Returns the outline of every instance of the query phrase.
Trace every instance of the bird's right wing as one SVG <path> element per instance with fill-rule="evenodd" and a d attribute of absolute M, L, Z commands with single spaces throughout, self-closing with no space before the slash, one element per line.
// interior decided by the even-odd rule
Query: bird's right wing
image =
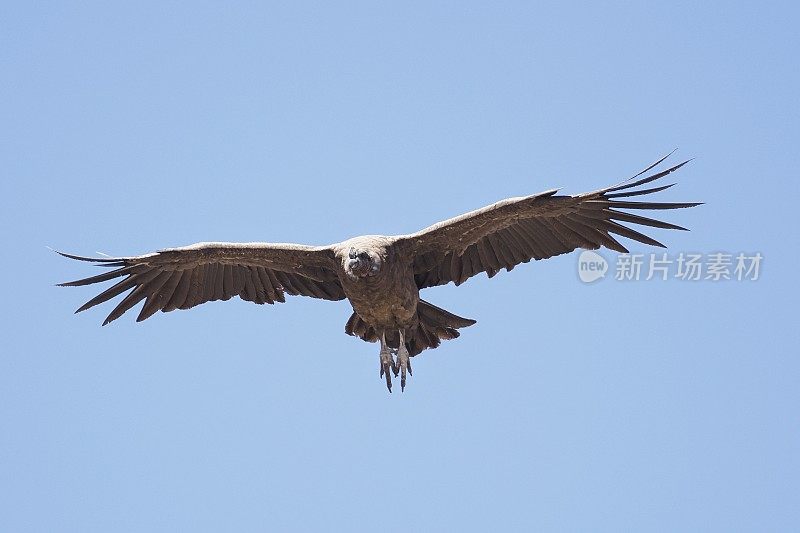
<path fill-rule="evenodd" d="M 62 286 L 82 286 L 122 278 L 117 283 L 90 300 L 75 312 L 83 311 L 130 290 L 104 321 L 104 325 L 114 320 L 141 301 L 146 300 L 136 321 L 142 321 L 158 311 L 168 312 L 177 309 L 187 309 L 208 301 L 227 300 L 234 296 L 260 304 L 286 301 L 283 294 L 300 295 L 330 300 L 344 300 L 345 295 L 336 275 L 336 260 L 332 248 L 289 244 L 255 243 L 200 243 L 190 246 L 168 249 L 142 256 L 90 258 L 57 252 L 65 257 L 95 263 L 115 270 L 87 278 L 60 284 Z"/>
<path fill-rule="evenodd" d="M 602 246 L 624 253 L 628 250 L 611 235 L 618 235 L 647 244 L 664 247 L 661 243 L 620 223 L 622 222 L 667 229 L 686 229 L 676 225 L 631 213 L 625 210 L 658 210 L 691 207 L 699 203 L 668 203 L 628 201 L 624 198 L 654 193 L 669 188 L 674 184 L 642 189 L 637 187 L 657 180 L 679 169 L 685 162 L 636 180 L 664 161 L 664 157 L 623 183 L 595 191 L 573 196 L 559 195 L 553 190 L 525 197 L 511 198 L 433 225 L 416 233 L 395 237 L 395 245 L 402 255 L 411 259 L 418 289 L 454 282 L 457 286 L 476 274 L 484 272 L 491 277 L 503 268 L 510 270 L 518 264 L 560 255 L 579 248 L 596 249 Z"/>

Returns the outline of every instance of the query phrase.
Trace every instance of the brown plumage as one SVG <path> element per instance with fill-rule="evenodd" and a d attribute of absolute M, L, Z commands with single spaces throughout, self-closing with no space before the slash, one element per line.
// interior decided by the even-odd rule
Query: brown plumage
<path fill-rule="evenodd" d="M 401 387 L 405 388 L 406 372 L 411 373 L 410 358 L 427 348 L 437 348 L 441 340 L 459 337 L 458 329 L 475 324 L 474 320 L 461 318 L 420 299 L 418 290 L 452 282 L 458 285 L 482 271 L 491 277 L 504 268 L 510 272 L 516 265 L 567 253 L 577 248 L 596 249 L 602 246 L 624 253 L 628 250 L 614 238 L 620 236 L 651 245 L 663 247 L 661 243 L 620 223 L 684 230 L 680 226 L 630 213 L 626 210 L 653 210 L 692 207 L 699 203 L 665 203 L 630 201 L 625 198 L 656 193 L 675 184 L 642 189 L 638 187 L 659 179 L 684 166 L 685 162 L 643 178 L 638 178 L 664 161 L 665 157 L 619 185 L 575 196 L 557 195 L 556 189 L 525 197 L 511 198 L 436 224 L 413 234 L 394 236 L 361 236 L 328 246 L 261 243 L 202 243 L 133 257 L 92 258 L 60 253 L 66 257 L 113 268 L 110 272 L 60 285 L 77 286 L 121 279 L 78 309 L 78 313 L 127 292 L 103 323 L 108 324 L 144 300 L 137 322 L 157 313 L 190 308 L 209 301 L 230 299 L 234 296 L 260 304 L 285 301 L 285 294 L 332 300 L 348 299 L 354 309 L 344 331 L 372 343 L 380 340 L 380 373 L 391 392 L 391 373 L 401 377 Z"/>

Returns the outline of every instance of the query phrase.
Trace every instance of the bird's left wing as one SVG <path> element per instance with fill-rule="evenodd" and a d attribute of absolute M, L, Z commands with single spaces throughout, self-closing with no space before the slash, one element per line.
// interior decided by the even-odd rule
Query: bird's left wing
<path fill-rule="evenodd" d="M 90 258 L 57 252 L 68 258 L 93 262 L 100 266 L 115 268 L 109 272 L 59 285 L 64 286 L 80 286 L 124 278 L 79 308 L 76 312 L 85 310 L 130 290 L 105 320 L 104 325 L 114 320 L 138 303 L 146 300 L 136 321 L 144 320 L 160 310 L 166 312 L 178 309 L 188 309 L 202 303 L 215 300 L 227 300 L 234 296 L 260 304 L 285 301 L 284 294 L 301 295 L 330 300 L 344 300 L 345 295 L 335 273 L 336 263 L 334 252 L 331 247 L 316 247 L 294 244 L 252 243 L 200 243 L 190 246 L 167 249 L 143 256 Z"/>
<path fill-rule="evenodd" d="M 574 196 L 557 195 L 557 189 L 525 197 L 511 198 L 433 225 L 416 233 L 395 237 L 395 246 L 403 256 L 411 259 L 418 289 L 454 282 L 457 286 L 478 273 L 485 272 L 490 278 L 503 268 L 509 271 L 517 264 L 563 254 L 579 248 L 596 249 L 602 246 L 624 253 L 629 251 L 611 235 L 618 235 L 648 244 L 663 247 L 661 243 L 620 223 L 624 222 L 660 228 L 685 230 L 679 226 L 627 212 L 622 210 L 656 210 L 692 207 L 700 203 L 667 203 L 628 201 L 623 198 L 656 193 L 675 184 L 642 189 L 638 187 L 662 178 L 683 166 L 687 161 L 636 180 L 664 161 L 665 157 L 619 185 Z"/>

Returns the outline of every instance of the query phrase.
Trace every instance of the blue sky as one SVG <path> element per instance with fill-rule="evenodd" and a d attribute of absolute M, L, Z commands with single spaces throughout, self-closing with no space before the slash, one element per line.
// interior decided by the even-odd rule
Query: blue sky
<path fill-rule="evenodd" d="M 0 402 L 0 531 L 518 530 L 571 531 L 790 531 L 800 521 L 800 433 L 796 310 L 797 229 L 788 214 L 797 210 L 800 127 L 797 8 L 793 3 L 427 3 L 71 3 L 5 2 L 0 9 L 0 142 L 4 291 Z M 129 255 L 206 240 L 285 241 L 324 244 L 366 233 L 403 233 L 504 198 L 559 187 L 572 194 L 608 185 L 632 174 L 676 146 L 676 158 L 694 157 L 663 200 L 708 202 L 703 207 L 664 215 L 692 232 L 652 231 L 671 253 L 759 252 L 765 257 L 758 281 L 579 282 L 576 253 L 423 293 L 424 298 L 479 323 L 413 362 L 415 373 L 405 393 L 389 395 L 378 376 L 377 346 L 343 335 L 349 305 L 297 298 L 277 306 L 258 306 L 235 300 L 135 322 L 131 314 L 101 329 L 108 306 L 72 315 L 97 290 L 53 287 L 94 272 L 93 267 L 59 258 L 47 246 L 83 254 Z M 653 251 L 630 242 L 633 252 Z"/>

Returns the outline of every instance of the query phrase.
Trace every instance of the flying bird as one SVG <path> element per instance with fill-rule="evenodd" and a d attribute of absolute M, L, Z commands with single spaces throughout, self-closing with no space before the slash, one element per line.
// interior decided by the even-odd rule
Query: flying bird
<path fill-rule="evenodd" d="M 557 189 L 529 196 L 510 198 L 441 222 L 411 234 L 391 236 L 366 235 L 325 246 L 278 243 L 238 243 L 206 242 L 138 256 L 92 258 L 57 252 L 66 257 L 112 268 L 109 272 L 59 285 L 82 286 L 123 278 L 77 309 L 78 313 L 129 291 L 103 322 L 105 326 L 144 300 L 136 322 L 144 320 L 156 313 L 190 308 L 209 301 L 227 300 L 235 296 L 258 304 L 284 302 L 286 293 L 328 300 L 348 300 L 354 311 L 345 326 L 345 332 L 369 342 L 380 342 L 379 372 L 391 393 L 393 376 L 400 377 L 401 391 L 405 389 L 407 376 L 412 374 L 410 358 L 429 348 L 439 347 L 441 340 L 459 338 L 459 329 L 475 324 L 476 320 L 460 317 L 420 298 L 420 290 L 453 282 L 457 286 L 481 272 L 491 278 L 501 270 L 511 271 L 518 264 L 565 254 L 578 248 L 593 249 L 605 247 L 625 254 L 629 251 L 616 239 L 616 235 L 661 248 L 665 245 L 623 223 L 678 230 L 685 228 L 628 211 L 689 208 L 701 203 L 670 203 L 628 200 L 628 198 L 656 193 L 675 184 L 640 188 L 681 168 L 688 160 L 661 171 L 654 171 L 670 154 L 618 185 L 578 195 L 559 195 Z"/>

